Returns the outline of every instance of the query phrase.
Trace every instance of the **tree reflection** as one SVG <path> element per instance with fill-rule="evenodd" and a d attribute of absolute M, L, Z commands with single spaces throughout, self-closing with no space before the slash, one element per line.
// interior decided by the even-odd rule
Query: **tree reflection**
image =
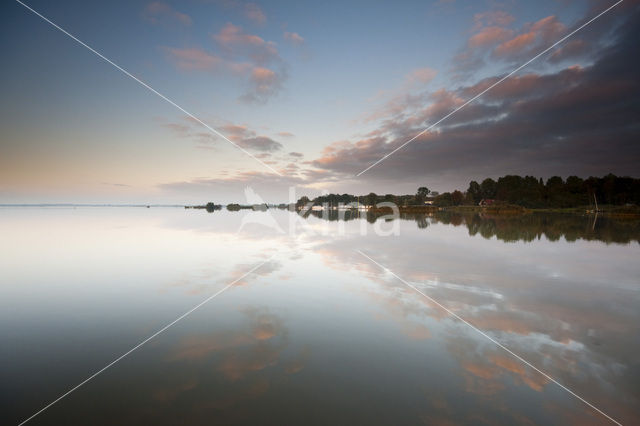
<path fill-rule="evenodd" d="M 613 217 L 562 213 L 534 213 L 519 215 L 490 215 L 473 212 L 467 213 L 444 211 L 439 211 L 426 214 L 400 213 L 400 219 L 414 221 L 419 229 L 427 229 L 431 223 L 437 223 L 455 226 L 466 226 L 471 236 L 479 235 L 487 239 L 495 237 L 505 242 L 532 241 L 545 237 L 548 241 L 557 241 L 563 238 L 570 242 L 579 240 L 600 241 L 607 243 L 627 244 L 631 242 L 640 242 L 640 220 Z M 310 211 L 305 217 L 312 216 L 330 221 L 365 219 L 371 224 L 384 217 L 385 213 L 352 210 L 340 211 Z"/>
<path fill-rule="evenodd" d="M 613 243 L 625 244 L 635 241 L 640 243 L 640 221 L 633 219 L 621 219 L 609 217 L 595 217 L 591 215 L 583 215 L 540 213 L 512 216 L 488 216 L 480 214 L 467 214 L 447 212 L 437 212 L 430 216 L 430 220 L 434 223 L 441 223 L 456 226 L 466 225 L 471 236 L 480 235 L 487 239 L 495 237 L 500 240 L 507 242 L 525 241 L 529 242 L 544 237 L 550 241 L 557 241 L 563 238 L 567 241 L 572 242 L 580 239 L 602 241 L 608 244 Z M 423 215 L 414 219 L 420 228 L 424 228 L 421 224 L 425 219 Z"/>

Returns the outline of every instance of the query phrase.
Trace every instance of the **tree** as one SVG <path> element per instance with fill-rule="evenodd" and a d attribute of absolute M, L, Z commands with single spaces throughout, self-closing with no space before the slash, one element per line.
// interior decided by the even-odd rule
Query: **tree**
<path fill-rule="evenodd" d="M 451 204 L 455 206 L 461 205 L 464 199 L 464 194 L 460 191 L 459 190 L 455 190 L 451 195 Z"/>
<path fill-rule="evenodd" d="M 497 184 L 494 180 L 490 178 L 485 178 L 482 182 L 480 186 L 481 188 L 481 192 L 482 198 L 488 199 L 492 199 L 496 197 L 497 188 Z"/>
<path fill-rule="evenodd" d="M 296 203 L 296 208 L 299 209 L 304 207 L 309 203 L 312 201 L 306 196 L 302 196 Z"/>
<path fill-rule="evenodd" d="M 217 210 L 220 210 L 222 206 L 220 205 L 216 205 L 216 204 L 212 202 L 208 202 L 205 206 L 205 208 L 207 212 L 211 213 Z"/>
<path fill-rule="evenodd" d="M 416 200 L 418 204 L 424 204 L 424 202 L 431 191 L 426 187 L 422 186 L 424 187 L 419 187 L 416 194 Z"/>
<path fill-rule="evenodd" d="M 480 185 L 479 183 L 475 181 L 471 181 L 467 190 L 467 195 L 470 202 L 470 204 L 477 204 L 481 201 L 482 197 L 482 190 Z"/>
<path fill-rule="evenodd" d="M 377 203 L 377 196 L 375 193 L 371 192 L 365 198 L 365 204 L 369 206 L 375 206 Z"/>
<path fill-rule="evenodd" d="M 448 192 L 444 192 L 446 193 L 441 194 L 435 198 L 434 203 L 435 205 L 440 206 L 451 206 L 452 204 L 452 194 Z"/>

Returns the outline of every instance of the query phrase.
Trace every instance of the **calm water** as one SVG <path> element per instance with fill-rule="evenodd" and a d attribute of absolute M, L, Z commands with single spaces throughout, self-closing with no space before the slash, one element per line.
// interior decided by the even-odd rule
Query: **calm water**
<path fill-rule="evenodd" d="M 523 218 L 495 219 L 472 216 L 407 217 L 398 221 L 399 236 L 375 236 L 374 227 L 395 225 L 372 218 L 330 222 L 310 215 L 305 221 L 308 227 L 293 235 L 276 231 L 274 223 L 287 230 L 292 213 L 270 210 L 275 222 L 268 227 L 241 221 L 252 212 L 214 212 L 168 208 L 1 208 L 0 215 L 0 413 L 4 424 L 17 424 L 197 304 L 262 262 L 267 262 L 215 298 L 41 414 L 29 424 L 421 424 L 613 424 L 597 412 L 407 286 L 395 274 L 450 309 L 623 424 L 637 424 L 640 411 L 640 231 L 636 223 L 584 217 L 531 215 Z M 386 267 L 385 271 L 362 256 L 358 249 Z"/>

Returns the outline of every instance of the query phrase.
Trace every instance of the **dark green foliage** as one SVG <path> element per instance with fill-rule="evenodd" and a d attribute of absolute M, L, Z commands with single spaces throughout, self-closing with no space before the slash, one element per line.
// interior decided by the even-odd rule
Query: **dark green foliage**
<path fill-rule="evenodd" d="M 475 181 L 471 181 L 467 190 L 466 195 L 467 197 L 466 204 L 471 204 L 476 205 L 480 202 L 483 197 L 481 186 Z M 486 197 L 489 198 L 491 197 Z"/>
<path fill-rule="evenodd" d="M 434 205 L 442 207 L 445 207 L 453 205 L 452 202 L 452 194 L 449 192 L 445 192 L 435 197 L 434 201 Z"/>
<path fill-rule="evenodd" d="M 481 198 L 488 199 L 492 199 L 496 198 L 497 189 L 497 185 L 495 181 L 491 178 L 487 178 L 482 181 L 480 186 L 481 190 Z"/>
<path fill-rule="evenodd" d="M 304 196 L 295 204 L 298 208 L 310 201 L 315 205 L 327 205 L 331 207 L 353 203 L 358 203 L 372 206 L 381 202 L 392 202 L 399 206 L 407 206 L 424 205 L 425 200 L 432 200 L 434 205 L 442 207 L 464 205 L 477 205 L 483 199 L 495 200 L 498 204 L 511 204 L 531 209 L 542 208 L 568 208 L 594 205 L 594 194 L 600 206 L 605 205 L 623 206 L 628 204 L 640 205 L 640 179 L 628 177 L 620 177 L 610 174 L 600 178 L 590 177 L 585 180 L 576 176 L 570 176 L 565 180 L 558 176 L 550 177 L 545 183 L 542 178 L 530 176 L 507 175 L 494 180 L 488 177 L 480 183 L 471 181 L 466 192 L 456 191 L 439 194 L 424 187 L 419 187 L 415 195 L 399 195 L 387 194 L 383 196 L 372 193 L 365 196 L 358 196 L 347 194 L 330 194 L 317 197 L 313 201 Z"/>
<path fill-rule="evenodd" d="M 451 201 L 452 205 L 457 206 L 462 204 L 464 200 L 464 195 L 461 191 L 457 190 L 455 190 L 451 195 Z"/>
<path fill-rule="evenodd" d="M 427 198 L 430 192 L 431 192 L 428 188 L 423 186 L 424 187 L 419 187 L 416 194 L 416 200 L 417 204 L 424 204 L 424 202 Z"/>
<path fill-rule="evenodd" d="M 223 207 L 220 205 L 216 205 L 215 203 L 211 202 L 210 202 L 205 205 L 205 210 L 206 208 L 207 212 L 211 213 L 217 210 L 219 210 Z"/>
<path fill-rule="evenodd" d="M 226 205 L 227 210 L 232 211 L 238 211 L 242 209 L 253 209 L 253 206 L 249 205 L 242 205 L 234 203 L 233 203 Z"/>
<path fill-rule="evenodd" d="M 373 192 L 366 196 L 365 200 L 365 204 L 371 206 L 375 206 L 373 205 L 377 204 L 378 196 L 374 193 Z"/>

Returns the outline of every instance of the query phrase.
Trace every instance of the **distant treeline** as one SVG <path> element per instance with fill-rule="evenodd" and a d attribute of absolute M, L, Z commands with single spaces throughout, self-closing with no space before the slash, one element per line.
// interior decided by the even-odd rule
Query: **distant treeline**
<path fill-rule="evenodd" d="M 226 209 L 230 211 L 250 210 L 259 211 L 265 211 L 269 208 L 267 204 L 249 205 L 242 205 L 235 203 L 231 203 L 226 205 Z M 185 206 L 185 209 L 204 209 L 211 213 L 222 209 L 223 206 L 209 201 L 206 205 Z"/>
<path fill-rule="evenodd" d="M 585 179 L 572 175 L 565 180 L 557 175 L 546 180 L 530 176 L 507 175 L 496 179 L 488 178 L 479 183 L 471 180 L 466 191 L 457 190 L 440 194 L 425 187 L 420 187 L 414 195 L 396 195 L 392 194 L 380 195 L 375 193 L 359 196 L 348 194 L 330 194 L 317 197 L 312 200 L 305 196 L 299 199 L 296 205 L 299 209 L 307 204 L 337 206 L 341 204 L 358 203 L 363 205 L 372 206 L 382 202 L 392 202 L 400 206 L 424 205 L 425 203 L 442 206 L 478 205 L 482 200 L 486 202 L 511 204 L 529 208 L 566 208 L 593 205 L 596 199 L 599 204 L 614 205 L 640 205 L 640 179 L 616 176 L 611 173 L 603 177 L 590 177 Z"/>
<path fill-rule="evenodd" d="M 492 199 L 529 208 L 567 208 L 594 204 L 594 199 L 602 204 L 613 205 L 640 204 L 640 179 L 616 176 L 611 173 L 603 177 L 591 177 L 584 179 L 573 175 L 564 180 L 558 176 L 550 177 L 545 183 L 541 178 L 537 179 L 531 176 L 524 177 L 513 175 L 504 176 L 495 181 L 491 179 L 485 179 L 479 184 L 473 180 L 469 185 L 463 200 L 477 204 L 483 199 Z"/>
<path fill-rule="evenodd" d="M 207 210 L 207 212 L 211 213 L 217 210 L 223 209 L 221 208 L 223 207 L 212 202 L 210 202 L 205 205 L 185 206 L 185 209 L 203 209 Z"/>

